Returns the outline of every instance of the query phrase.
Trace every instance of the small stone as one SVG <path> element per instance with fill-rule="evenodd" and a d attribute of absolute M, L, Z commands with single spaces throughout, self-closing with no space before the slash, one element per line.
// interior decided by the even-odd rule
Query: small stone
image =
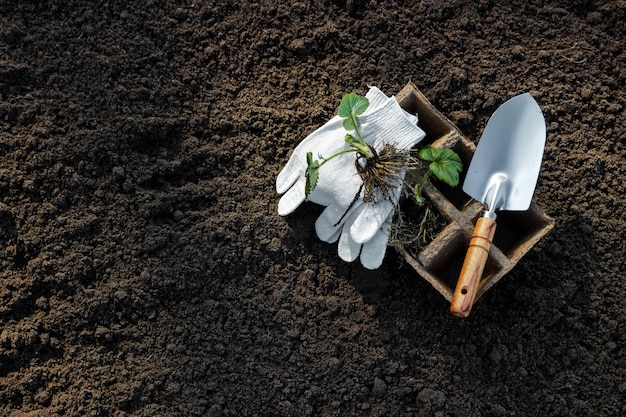
<path fill-rule="evenodd" d="M 418 394 L 416 398 L 416 404 L 428 409 L 433 410 L 437 410 L 441 409 L 447 400 L 446 394 L 441 391 L 435 390 L 429 388 L 423 388 Z"/>
<path fill-rule="evenodd" d="M 372 395 L 376 396 L 377 397 L 383 397 L 385 394 L 387 389 L 387 385 L 386 384 L 382 379 L 377 377 L 374 381 L 372 389 Z"/>
<path fill-rule="evenodd" d="M 124 169 L 122 167 L 118 166 L 112 168 L 112 173 L 114 177 L 118 180 L 123 180 L 126 178 L 126 174 Z"/>

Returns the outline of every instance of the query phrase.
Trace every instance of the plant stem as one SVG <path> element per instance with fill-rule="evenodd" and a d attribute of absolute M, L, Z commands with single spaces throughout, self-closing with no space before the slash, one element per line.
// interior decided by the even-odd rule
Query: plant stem
<path fill-rule="evenodd" d="M 354 147 L 368 159 L 368 160 L 374 156 L 372 149 L 365 141 L 358 128 L 356 124 L 354 124 L 354 130 L 358 138 L 358 142 L 350 142 L 353 147 Z"/>
<path fill-rule="evenodd" d="M 356 124 L 355 125 L 355 131 L 357 135 L 360 142 L 365 143 L 365 141 L 362 136 Z"/>
<path fill-rule="evenodd" d="M 417 204 L 422 205 L 423 205 L 424 201 L 424 197 L 422 195 L 423 190 L 430 176 L 431 172 L 427 170 L 422 177 L 419 183 L 415 186 L 414 193 L 414 198 Z"/>
<path fill-rule="evenodd" d="M 327 158 L 324 158 L 320 156 L 322 158 L 322 162 L 319 164 L 318 169 L 322 166 L 327 162 L 340 155 L 351 152 L 357 152 L 357 149 L 351 148 L 347 149 L 345 149 L 338 152 Z"/>

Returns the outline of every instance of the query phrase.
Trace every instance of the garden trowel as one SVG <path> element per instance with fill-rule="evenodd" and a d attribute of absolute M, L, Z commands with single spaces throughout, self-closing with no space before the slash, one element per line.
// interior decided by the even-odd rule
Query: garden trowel
<path fill-rule="evenodd" d="M 469 166 L 463 186 L 463 191 L 484 205 L 485 209 L 477 221 L 469 245 L 453 297 L 450 310 L 455 316 L 464 318 L 469 315 L 476 296 L 495 232 L 496 226 L 496 211 L 501 210 L 524 211 L 529 209 L 538 177 L 543 154 L 546 135 L 546 126 L 541 109 L 529 93 L 525 93 L 512 98 L 499 107 L 488 121 Z"/>

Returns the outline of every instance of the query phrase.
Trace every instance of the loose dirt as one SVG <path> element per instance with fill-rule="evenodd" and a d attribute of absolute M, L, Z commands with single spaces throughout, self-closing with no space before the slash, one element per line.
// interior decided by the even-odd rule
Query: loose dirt
<path fill-rule="evenodd" d="M 160 1 L 0 1 L 0 415 L 17 416 L 626 416 L 626 295 L 624 235 L 626 5 L 624 1 L 291 1 Z M 463 322 L 448 314 L 448 304 L 390 248 L 382 268 L 372 272 L 338 259 L 336 246 L 318 241 L 313 228 L 319 207 L 307 203 L 286 219 L 278 216 L 274 179 L 297 143 L 331 117 L 343 93 L 366 93 L 368 83 L 394 95 L 410 80 L 473 141 L 477 141 L 491 113 L 506 99 L 528 90 L 542 106 L 547 123 L 547 143 L 535 200 L 556 222 L 555 229 L 475 305 L 471 318 Z"/>

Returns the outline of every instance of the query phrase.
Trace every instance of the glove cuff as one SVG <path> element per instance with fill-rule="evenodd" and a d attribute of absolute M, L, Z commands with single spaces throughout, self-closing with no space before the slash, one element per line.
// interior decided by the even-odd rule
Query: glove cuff
<path fill-rule="evenodd" d="M 370 113 L 376 110 L 380 107 L 384 105 L 390 98 L 385 94 L 378 88 L 374 86 L 369 86 L 369 90 L 365 97 L 368 99 L 369 103 L 368 109 L 366 110 L 365 114 Z"/>

